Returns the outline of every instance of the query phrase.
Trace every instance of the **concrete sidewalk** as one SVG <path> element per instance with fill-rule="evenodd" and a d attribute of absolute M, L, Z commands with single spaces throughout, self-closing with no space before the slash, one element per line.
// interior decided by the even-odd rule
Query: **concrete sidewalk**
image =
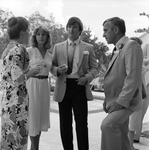
<path fill-rule="evenodd" d="M 97 92 L 93 92 L 94 97 L 95 99 L 94 101 L 90 101 L 88 102 L 89 112 L 88 120 L 89 136 L 89 149 L 92 150 L 100 150 L 101 136 L 101 132 L 100 127 L 102 120 L 106 117 L 106 113 L 103 111 L 102 106 L 104 97 L 104 93 Z M 60 137 L 59 124 L 58 106 L 57 103 L 51 100 L 51 111 L 50 115 L 51 119 L 51 127 L 48 132 L 42 133 L 40 143 L 40 150 L 63 150 Z M 149 148 L 149 139 L 141 137 L 140 143 L 138 144 L 134 144 L 134 146 L 140 150 L 148 150 Z M 143 122 L 143 131 L 149 130 L 149 109 L 148 112 L 147 112 Z M 74 129 L 74 150 L 77 150 L 77 145 L 75 131 Z M 28 150 L 29 150 L 30 144 L 30 140 L 29 143 Z M 75 130 L 75 125 L 74 123 L 74 125 L 73 125 Z"/>
<path fill-rule="evenodd" d="M 100 150 L 101 136 L 101 132 L 100 127 L 102 120 L 106 117 L 106 113 L 103 111 L 102 106 L 104 97 L 104 93 L 97 92 L 93 92 L 95 99 L 94 101 L 90 101 L 88 102 L 89 112 L 88 119 L 89 137 L 89 149 L 92 150 Z M 62 144 L 61 143 L 59 127 L 59 123 L 58 106 L 57 102 L 53 101 L 51 96 L 51 111 L 50 113 L 51 127 L 48 132 L 42 132 L 41 136 L 40 145 L 40 150 L 63 150 Z M 147 138 L 142 138 L 142 136 L 139 144 L 134 144 L 134 146 L 140 150 L 148 150 L 149 148 L 149 139 Z M 149 130 L 149 109 L 148 109 L 143 122 L 143 131 L 145 131 Z M 74 129 L 74 150 L 77 150 L 77 145 L 75 131 Z M 30 140 L 29 138 L 28 150 L 30 149 Z M 74 123 L 74 128 L 75 129 L 75 125 Z"/>

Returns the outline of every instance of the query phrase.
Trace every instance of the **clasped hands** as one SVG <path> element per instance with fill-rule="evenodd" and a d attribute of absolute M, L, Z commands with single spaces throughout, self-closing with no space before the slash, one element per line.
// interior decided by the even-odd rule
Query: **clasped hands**
<path fill-rule="evenodd" d="M 120 110 L 124 107 L 123 106 L 118 104 L 118 103 L 114 101 L 115 102 L 113 102 L 107 107 L 106 108 L 106 103 L 104 101 L 103 106 L 103 108 L 106 113 L 111 113 L 115 111 Z"/>
<path fill-rule="evenodd" d="M 62 64 L 64 65 L 60 65 L 57 70 L 57 72 L 60 76 L 60 74 L 64 74 L 67 73 L 68 67 L 66 64 Z M 85 76 L 83 76 L 77 79 L 78 85 L 85 85 L 87 82 L 87 77 Z"/>

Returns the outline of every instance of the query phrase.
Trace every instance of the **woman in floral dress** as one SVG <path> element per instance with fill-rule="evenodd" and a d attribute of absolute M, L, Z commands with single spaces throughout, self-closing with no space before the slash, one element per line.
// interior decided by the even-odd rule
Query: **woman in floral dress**
<path fill-rule="evenodd" d="M 21 17 L 13 17 L 8 20 L 8 34 L 10 39 L 10 43 L 7 46 L 2 55 L 3 63 L 3 67 L 1 73 L 2 78 L 1 83 L 0 83 L 4 93 L 1 102 L 1 137 L 1 145 L 0 150 L 27 150 L 28 132 L 28 96 L 26 86 L 26 80 L 32 76 L 35 75 L 40 72 L 40 67 L 38 66 L 30 70 L 29 71 L 28 65 L 29 67 L 29 57 L 24 45 L 28 43 L 29 37 L 29 24 L 27 20 L 25 18 Z"/>

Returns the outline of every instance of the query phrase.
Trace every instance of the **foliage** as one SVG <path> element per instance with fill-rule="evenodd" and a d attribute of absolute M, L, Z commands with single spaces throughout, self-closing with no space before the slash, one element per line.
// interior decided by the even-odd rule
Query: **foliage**
<path fill-rule="evenodd" d="M 149 26 L 148 28 L 144 28 L 140 29 L 140 28 L 134 31 L 137 33 L 148 32 L 149 34 Z M 146 16 L 149 20 L 149 14 L 147 14 L 144 12 L 139 14 L 141 15 L 139 16 Z"/>
<path fill-rule="evenodd" d="M 7 22 L 8 18 L 9 18 L 13 16 L 13 13 L 7 10 L 0 9 L 0 56 L 2 54 L 3 50 L 9 41 L 9 39 L 6 32 L 7 30 Z"/>
<path fill-rule="evenodd" d="M 8 18 L 12 17 L 13 15 L 13 13 L 7 10 L 0 9 L 0 26 L 1 24 L 0 29 L 2 32 L 5 32 L 7 28 L 7 22 Z"/>
<path fill-rule="evenodd" d="M 64 26 L 55 22 L 55 19 L 52 13 L 51 14 L 50 13 L 48 18 L 46 18 L 43 16 L 37 11 L 30 16 L 26 16 L 30 23 L 30 27 L 31 33 L 37 26 L 42 25 L 44 25 L 50 30 L 52 38 L 52 45 L 51 52 L 52 54 L 52 49 L 55 44 L 63 41 L 67 39 L 67 32 Z M 107 46 L 103 43 L 98 41 L 98 39 L 96 36 L 92 36 L 92 34 L 90 28 L 88 28 L 84 27 L 84 30 L 81 35 L 81 39 L 86 42 L 92 44 L 94 47 L 96 57 L 98 61 L 99 67 L 100 70 L 101 68 L 101 64 L 104 64 L 107 68 L 107 66 L 109 62 L 109 56 L 106 55 L 106 52 L 109 50 Z M 13 13 L 6 10 L 4 10 L 0 9 L 0 25 L 1 33 L 2 33 L 0 46 L 2 47 L 1 50 L 2 53 L 4 47 L 9 40 L 6 33 L 7 25 L 7 21 L 12 15 L 13 17 Z"/>
<path fill-rule="evenodd" d="M 30 23 L 30 28 L 32 32 L 37 26 L 42 25 L 46 26 L 50 31 L 52 38 L 52 47 L 57 43 L 65 40 L 66 38 L 67 40 L 67 34 L 64 27 L 62 25 L 55 22 L 55 19 L 52 13 L 50 15 L 49 13 L 49 18 L 47 19 L 43 16 L 37 11 L 34 13 L 29 17 L 27 17 Z M 51 48 L 51 52 L 52 54 L 52 50 Z"/>
<path fill-rule="evenodd" d="M 81 39 L 86 42 L 92 44 L 94 47 L 95 54 L 98 61 L 98 66 L 100 71 L 101 67 L 101 64 L 105 64 L 106 67 L 109 62 L 107 58 L 108 58 L 106 54 L 106 53 L 109 49 L 104 43 L 100 42 L 98 42 L 98 39 L 95 35 L 94 37 L 92 36 L 90 28 L 86 28 L 85 26 L 85 28 L 81 35 Z"/>
<path fill-rule="evenodd" d="M 104 77 L 106 73 L 107 69 L 107 68 L 108 67 L 103 64 L 101 64 L 101 69 L 100 69 L 98 74 L 97 75 L 95 79 L 94 77 L 94 79 L 90 84 L 90 86 L 91 90 L 102 91 L 103 93 L 104 89 Z"/>

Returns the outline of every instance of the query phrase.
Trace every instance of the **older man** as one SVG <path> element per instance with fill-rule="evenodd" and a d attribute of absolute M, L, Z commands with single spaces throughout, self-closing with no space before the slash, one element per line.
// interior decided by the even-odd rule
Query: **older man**
<path fill-rule="evenodd" d="M 128 129 L 129 117 L 135 110 L 139 109 L 139 105 L 141 97 L 141 88 L 142 82 L 141 78 L 142 66 L 142 62 L 143 58 L 140 44 L 132 40 L 125 36 L 126 29 L 124 20 L 118 17 L 114 17 L 104 21 L 103 26 L 103 32 L 104 30 L 103 36 L 107 41 L 108 44 L 114 44 L 115 46 L 114 50 L 115 50 L 114 54 L 110 62 L 105 76 L 104 81 L 105 100 L 103 106 L 106 113 L 109 113 L 103 121 L 101 126 L 102 134 L 101 146 L 101 150 L 130 150 L 130 146 L 128 138 Z"/>

